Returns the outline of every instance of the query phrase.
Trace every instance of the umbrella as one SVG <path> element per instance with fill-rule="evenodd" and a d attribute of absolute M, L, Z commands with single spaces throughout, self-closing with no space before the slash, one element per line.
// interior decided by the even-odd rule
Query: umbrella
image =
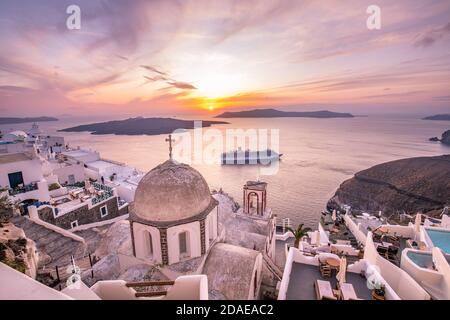
<path fill-rule="evenodd" d="M 334 222 L 336 219 L 336 210 L 333 210 L 332 215 L 332 217 L 331 217 Z"/>
<path fill-rule="evenodd" d="M 421 219 L 421 215 L 419 212 L 417 215 L 416 213 L 415 222 L 415 231 L 416 233 L 420 233 Z"/>
<path fill-rule="evenodd" d="M 347 262 L 345 257 L 342 257 L 340 260 L 340 264 L 339 271 L 336 276 L 337 281 L 338 279 L 339 284 L 342 284 L 346 282 L 346 277 L 345 279 L 346 274 Z"/>
<path fill-rule="evenodd" d="M 320 246 L 321 242 L 320 240 L 321 240 L 320 236 L 320 232 L 318 229 L 316 232 L 316 237 L 315 241 L 316 239 L 315 243 L 316 241 L 316 246 Z"/>

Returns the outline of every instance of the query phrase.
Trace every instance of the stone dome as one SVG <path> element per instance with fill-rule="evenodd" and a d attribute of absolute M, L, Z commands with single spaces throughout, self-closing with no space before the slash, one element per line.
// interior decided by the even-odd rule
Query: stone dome
<path fill-rule="evenodd" d="M 135 193 L 135 197 L 132 211 L 135 216 L 141 220 L 149 222 L 166 222 L 177 221 L 194 217 L 204 212 L 209 208 L 214 201 L 210 193 L 209 186 L 203 177 L 198 171 L 187 165 L 168 160 L 153 169 L 146 174 L 139 183 Z"/>

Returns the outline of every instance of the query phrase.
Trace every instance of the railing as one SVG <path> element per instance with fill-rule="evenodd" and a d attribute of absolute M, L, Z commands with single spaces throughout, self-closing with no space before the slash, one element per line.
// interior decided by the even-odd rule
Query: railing
<path fill-rule="evenodd" d="M 100 260 L 100 257 L 93 256 L 90 252 L 87 254 L 83 254 L 76 256 L 68 256 L 64 264 L 63 262 L 57 265 L 47 266 L 38 272 L 41 274 L 41 279 L 45 281 L 45 284 L 60 291 L 66 287 L 69 283 L 68 281 L 77 271 L 79 275 L 86 271 L 90 271 L 90 276 L 92 280 L 94 278 L 94 274 L 93 265 Z"/>
<path fill-rule="evenodd" d="M 134 282 L 130 282 L 126 283 L 127 288 L 128 287 L 137 288 L 149 287 L 158 286 L 170 286 L 174 285 L 175 281 L 167 280 L 163 280 L 161 281 L 152 281 Z M 151 297 L 167 295 L 167 291 L 165 290 L 161 290 L 163 291 L 157 291 L 137 292 L 135 293 L 135 297 Z"/>
<path fill-rule="evenodd" d="M 63 187 L 66 187 L 70 189 L 75 188 L 84 188 L 85 186 L 85 182 L 83 181 L 79 182 L 77 182 L 73 184 L 62 184 Z"/>
<path fill-rule="evenodd" d="M 102 190 L 110 192 L 112 192 L 112 188 L 103 184 L 98 183 L 96 182 L 92 182 L 91 184 L 94 188 L 98 190 Z"/>
<path fill-rule="evenodd" d="M 92 205 L 98 204 L 99 203 L 112 197 L 113 196 L 113 192 L 111 191 L 104 191 L 106 192 L 102 195 L 99 195 L 93 198 L 92 199 Z"/>
<path fill-rule="evenodd" d="M 38 189 L 38 184 L 36 183 L 30 183 L 30 184 L 22 186 L 23 187 L 17 187 L 13 189 L 9 189 L 8 191 L 10 196 L 13 196 L 19 194 L 28 192 L 33 191 Z"/>
<path fill-rule="evenodd" d="M 91 184 L 95 189 L 104 191 L 104 194 L 100 195 L 97 196 L 92 199 L 92 205 L 98 204 L 99 203 L 112 197 L 113 197 L 113 189 L 110 187 L 96 182 L 92 182 Z"/>

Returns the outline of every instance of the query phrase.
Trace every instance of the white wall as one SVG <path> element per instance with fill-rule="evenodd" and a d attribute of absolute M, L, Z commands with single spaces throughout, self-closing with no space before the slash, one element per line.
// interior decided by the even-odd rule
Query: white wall
<path fill-rule="evenodd" d="M 132 188 L 127 186 L 119 185 L 115 187 L 117 191 L 119 197 L 123 200 L 129 203 L 130 203 L 135 200 L 134 199 L 136 188 L 137 187 Z M 108 187 L 109 186 L 112 185 L 107 183 Z"/>
<path fill-rule="evenodd" d="M 205 222 L 205 241 L 206 249 L 208 249 L 213 241 L 217 238 L 218 234 L 217 221 L 218 221 L 217 212 L 217 208 L 214 208 L 208 216 L 206 217 Z M 210 243 L 210 239 L 211 225 L 212 227 L 212 240 Z"/>
<path fill-rule="evenodd" d="M 160 238 L 160 233 L 158 229 L 154 227 L 149 226 L 134 222 L 133 225 L 133 231 L 134 241 L 135 245 L 136 257 L 148 261 L 154 261 L 157 263 L 162 263 L 161 247 Z M 146 232 L 150 233 L 152 237 L 153 251 L 153 256 L 151 257 L 149 256 L 147 239 L 145 234 Z"/>
<path fill-rule="evenodd" d="M 70 300 L 70 297 L 41 283 L 18 271 L 0 262 L 0 277 L 1 281 L 0 290 L 0 300 Z"/>
<path fill-rule="evenodd" d="M 20 193 L 16 195 L 12 196 L 13 201 L 18 201 L 20 202 L 29 199 L 36 199 L 40 201 L 49 201 L 50 199 L 47 182 L 45 180 L 37 182 L 38 189 L 36 190 L 31 191 L 23 193 Z"/>
<path fill-rule="evenodd" d="M 25 184 L 29 184 L 30 183 L 39 181 L 43 179 L 43 175 L 40 160 L 38 159 L 34 159 L 30 160 L 20 161 L 10 163 L 0 164 L 0 186 L 5 187 L 10 187 L 8 175 L 10 173 L 18 172 L 22 172 L 23 179 Z"/>
<path fill-rule="evenodd" d="M 0 154 L 17 153 L 18 153 L 22 152 L 26 150 L 26 147 L 24 143 L 23 142 L 20 142 L 16 143 L 6 144 L 0 145 Z"/>
<path fill-rule="evenodd" d="M 126 287 L 126 281 L 121 280 L 101 281 L 98 282 L 91 287 L 92 291 L 103 300 L 133 300 L 137 299 L 154 300 L 166 299 L 167 300 L 208 300 L 208 283 L 206 275 L 190 275 L 188 276 L 181 276 L 176 279 L 174 285 L 169 288 L 166 296 L 142 298 L 136 298 L 135 295 L 136 291 L 132 288 Z"/>
<path fill-rule="evenodd" d="M 189 234 L 188 240 L 189 244 L 188 244 L 190 256 L 192 258 L 201 256 L 201 249 L 200 226 L 200 221 L 196 221 L 190 223 L 171 227 L 167 229 L 167 236 L 168 252 L 169 264 L 176 263 L 180 261 L 179 249 L 179 239 L 178 235 L 182 232 L 187 231 Z"/>
<path fill-rule="evenodd" d="M 395 291 L 401 299 L 408 300 L 430 300 L 430 297 L 426 291 L 407 273 L 379 255 L 373 242 L 372 233 L 368 232 L 364 255 L 364 259 L 377 266 L 380 270 L 380 274 Z"/>
<path fill-rule="evenodd" d="M 393 235 L 400 236 L 406 238 L 414 239 L 415 236 L 414 225 L 406 226 L 385 224 L 381 226 L 382 228 L 387 230 L 388 235 Z"/>
<path fill-rule="evenodd" d="M 247 300 L 254 300 L 258 298 L 257 294 L 259 294 L 260 287 L 262 278 L 262 267 L 263 261 L 261 252 L 260 254 L 259 252 L 255 262 L 253 269 L 250 283 L 250 287 L 249 294 L 247 298 Z M 256 282 L 257 280 L 257 285 L 255 289 L 254 283 L 255 281 L 255 277 L 257 277 Z"/>
<path fill-rule="evenodd" d="M 346 225 L 352 234 L 354 235 L 358 242 L 363 244 L 366 243 L 366 236 L 360 229 L 360 224 L 356 224 L 354 220 L 352 220 L 348 214 L 345 214 L 344 216 L 344 220 Z"/>
<path fill-rule="evenodd" d="M 71 165 L 53 169 L 53 173 L 57 175 L 59 184 L 64 184 L 69 181 L 69 175 L 74 175 L 75 181 L 76 182 L 80 182 L 84 181 L 85 177 L 84 171 L 84 167 L 81 165 L 75 164 Z"/>

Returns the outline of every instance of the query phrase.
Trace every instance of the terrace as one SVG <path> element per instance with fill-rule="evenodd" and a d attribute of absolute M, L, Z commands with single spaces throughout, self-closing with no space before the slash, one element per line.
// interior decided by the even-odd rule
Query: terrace
<path fill-rule="evenodd" d="M 114 196 L 113 190 L 109 187 L 102 184 L 96 183 L 91 183 L 89 187 L 75 186 L 66 186 L 67 190 L 67 193 L 61 196 L 53 198 L 50 203 L 55 209 L 55 214 L 59 216 L 65 213 L 72 211 L 78 207 L 88 204 L 89 206 L 93 206 L 110 198 Z"/>
<path fill-rule="evenodd" d="M 333 213 L 323 212 L 321 218 L 321 224 L 323 228 L 329 235 L 329 239 L 330 243 L 334 244 L 351 245 L 354 249 L 359 249 L 359 245 L 356 238 L 349 229 L 346 225 L 342 216 L 336 213 L 332 214 Z"/>
<path fill-rule="evenodd" d="M 22 184 L 13 189 L 9 188 L 8 192 L 10 196 L 14 196 L 20 194 L 37 190 L 38 189 L 38 185 L 37 182 L 32 182 L 32 183 L 24 185 L 25 184 Z"/>
<path fill-rule="evenodd" d="M 382 269 L 368 256 L 350 263 L 347 256 L 340 256 L 330 253 L 318 253 L 314 256 L 306 255 L 300 249 L 290 248 L 285 267 L 282 280 L 279 289 L 278 300 L 398 300 L 403 298 L 384 275 Z M 400 273 L 394 277 L 399 277 L 401 272 L 397 267 L 391 266 L 397 270 L 389 270 L 388 276 L 392 276 L 391 272 Z M 409 292 L 403 296 L 409 297 Z M 373 254 L 369 251 L 369 256 Z M 415 292 L 411 296 L 416 296 Z"/>
<path fill-rule="evenodd" d="M 331 277 L 323 277 L 318 266 L 294 262 L 292 267 L 289 284 L 286 297 L 287 300 L 315 300 L 317 299 L 315 287 L 315 283 L 317 280 L 330 281 L 332 289 L 337 287 L 336 271 L 333 271 Z M 357 297 L 364 300 L 372 300 L 371 288 L 370 290 L 367 285 L 367 280 L 363 274 L 348 272 L 346 274 L 346 283 L 350 283 L 353 287 Z"/>
<path fill-rule="evenodd" d="M 388 227 L 384 226 L 381 226 L 374 230 L 373 231 L 373 242 L 375 246 L 377 251 L 381 256 L 397 266 L 400 266 L 401 261 L 402 251 L 413 243 L 415 243 L 408 238 L 396 233 L 395 231 L 390 231 Z"/>

